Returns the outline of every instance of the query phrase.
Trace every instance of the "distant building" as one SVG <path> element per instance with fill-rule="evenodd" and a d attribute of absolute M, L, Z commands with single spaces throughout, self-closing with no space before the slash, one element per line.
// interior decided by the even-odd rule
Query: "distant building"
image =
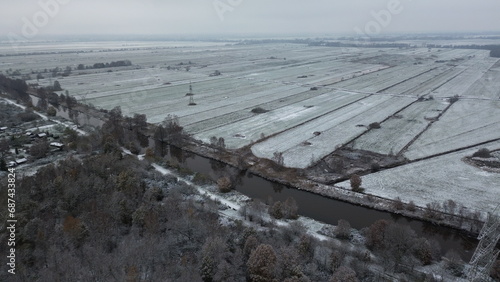
<path fill-rule="evenodd" d="M 26 158 L 23 158 L 15 160 L 15 163 L 18 165 L 26 163 L 28 160 Z"/>
<path fill-rule="evenodd" d="M 43 138 L 47 137 L 47 134 L 45 133 L 41 133 L 37 134 L 38 139 L 39 138 Z"/>
<path fill-rule="evenodd" d="M 8 129 L 8 127 L 0 127 L 0 131 L 4 131 Z"/>
<path fill-rule="evenodd" d="M 64 144 L 57 142 L 54 142 L 50 143 L 50 146 L 58 148 L 62 150 L 64 146 Z"/>

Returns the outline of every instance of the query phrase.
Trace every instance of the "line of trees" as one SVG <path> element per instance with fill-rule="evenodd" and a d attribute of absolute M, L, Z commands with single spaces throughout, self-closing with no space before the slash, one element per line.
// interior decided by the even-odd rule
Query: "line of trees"
<path fill-rule="evenodd" d="M 79 64 L 77 67 L 77 70 L 92 69 L 92 68 L 96 69 L 114 67 L 118 67 L 131 66 L 132 64 L 133 63 L 129 60 L 120 60 L 118 61 L 113 61 L 109 63 L 96 63 L 91 66 L 87 66 L 83 64 Z"/>
<path fill-rule="evenodd" d="M 188 138 L 188 136 L 184 131 L 182 126 L 180 126 L 178 117 L 174 115 L 167 115 L 161 124 L 156 127 L 153 135 L 155 144 L 155 151 L 156 155 L 163 157 L 167 153 L 166 146 L 170 145 L 181 146 L 186 138 Z"/>
<path fill-rule="evenodd" d="M 490 52 L 490 57 L 495 57 L 500 58 L 500 45 L 491 45 L 493 44 L 485 45 L 478 45 L 474 44 L 470 45 L 444 45 L 432 44 L 428 44 L 427 47 L 430 48 L 444 48 L 465 49 L 470 49 L 489 50 Z"/>
<path fill-rule="evenodd" d="M 69 157 L 59 163 L 41 167 L 36 174 L 18 179 L 16 201 L 20 204 L 15 211 L 21 220 L 18 231 L 16 256 L 19 274 L 8 279 L 5 272 L 0 273 L 0 281 L 24 281 L 29 280 L 52 281 L 70 281 L 77 277 L 81 280 L 156 281 L 384 281 L 386 273 L 400 273 L 399 278 L 411 281 L 431 281 L 427 275 L 412 271 L 416 267 L 440 261 L 439 244 L 417 236 L 411 228 L 388 221 L 378 221 L 361 233 L 366 237 L 366 247 L 359 244 L 348 245 L 331 240 L 320 241 L 307 234 L 307 229 L 299 222 L 291 222 L 289 227 L 281 227 L 262 221 L 267 211 L 276 218 L 294 218 L 297 214 L 297 205 L 293 199 L 275 203 L 269 208 L 255 201 L 248 204 L 246 217 L 261 225 L 256 228 L 238 221 L 220 224 L 218 204 L 198 194 L 194 188 L 177 181 L 177 177 L 165 177 L 156 173 L 145 163 L 132 156 L 123 155 L 117 147 L 128 138 L 126 134 L 143 132 L 147 123 L 144 116 L 124 117 L 118 107 L 109 112 L 109 120 L 102 129 L 86 137 L 68 133 L 65 142 L 75 144 L 80 152 L 101 152 L 77 158 Z M 157 131 L 165 142 L 175 141 L 183 131 L 176 117 L 170 115 Z M 345 242 L 353 242 L 353 231 L 348 222 L 341 220 L 331 236 Z M 457 276 L 463 275 L 463 263 L 456 254 L 449 253 L 444 267 Z M 7 244 L 0 244 L 0 252 L 6 252 Z M 491 276 L 498 275 L 498 262 Z M 5 201 L 6 193 L 0 193 L 0 201 Z M 6 230 L 0 230 L 0 237 L 6 236 Z"/>
<path fill-rule="evenodd" d="M 490 57 L 500 58 L 500 46 L 497 46 L 497 47 L 491 50 L 490 53 Z"/>
<path fill-rule="evenodd" d="M 133 154 L 138 154 L 141 148 L 145 148 L 149 145 L 148 128 L 147 118 L 145 114 L 136 114 L 132 117 L 123 116 L 121 109 L 121 107 L 117 106 L 108 112 L 108 120 L 102 125 L 102 130 L 104 149 L 107 152 L 119 150 L 116 146 L 124 146 L 130 150 Z"/>
<path fill-rule="evenodd" d="M 20 79 L 13 79 L 9 78 L 2 74 L 0 74 L 0 89 L 10 93 L 13 98 L 25 101 L 29 101 L 29 95 L 27 94 L 28 86 L 24 80 Z"/>
<path fill-rule="evenodd" d="M 227 226 L 219 224 L 218 205 L 206 198 L 202 202 L 193 188 L 168 177 L 161 177 L 135 158 L 109 152 L 77 159 L 69 157 L 58 164 L 41 167 L 35 175 L 18 179 L 17 214 L 22 220 L 18 232 L 16 257 L 18 276 L 6 278 L 6 271 L 0 274 L 1 281 L 39 280 L 44 281 L 70 281 L 77 277 L 82 280 L 157 281 L 381 281 L 382 277 L 372 266 L 379 263 L 366 250 L 350 247 L 330 240 L 320 241 L 308 235 L 304 226 L 296 221 L 288 227 L 272 227 L 265 225 L 257 229 L 235 222 Z M 421 265 L 420 257 L 427 262 L 433 260 L 434 245 L 418 239 L 410 229 L 391 223 L 379 223 L 369 233 L 370 246 L 376 253 L 387 254 L 387 272 L 395 268 L 408 274 L 407 263 Z M 337 234 L 351 234 L 349 224 L 340 224 L 346 231 Z M 1 244 L 0 251 L 6 251 L 6 244 Z M 342 235 L 343 240 L 350 240 L 348 235 Z M 5 237 L 6 231 L 1 230 L 0 235 Z"/>

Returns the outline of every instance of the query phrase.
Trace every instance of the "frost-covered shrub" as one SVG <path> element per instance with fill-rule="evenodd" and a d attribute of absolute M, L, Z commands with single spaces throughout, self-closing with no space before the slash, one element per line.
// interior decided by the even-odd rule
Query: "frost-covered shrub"
<path fill-rule="evenodd" d="M 338 224 L 335 230 L 335 236 L 340 239 L 350 239 L 351 235 L 351 227 L 348 221 L 340 219 L 338 222 Z"/>
<path fill-rule="evenodd" d="M 371 163 L 371 171 L 374 172 L 378 172 L 381 168 L 380 164 L 377 162 L 375 161 Z"/>
<path fill-rule="evenodd" d="M 298 217 L 298 207 L 295 200 L 293 198 L 289 198 L 284 202 L 282 202 L 278 201 L 271 205 L 268 210 L 269 214 L 273 217 L 277 219 L 297 219 Z"/>
<path fill-rule="evenodd" d="M 491 155 L 490 151 L 486 148 L 482 148 L 477 151 L 472 155 L 473 157 L 486 158 L 490 158 L 491 156 Z"/>
<path fill-rule="evenodd" d="M 361 193 L 365 190 L 362 188 L 361 189 L 362 180 L 360 176 L 355 174 L 353 175 L 352 175 L 350 179 L 350 183 L 352 191 L 360 193 Z"/>
<path fill-rule="evenodd" d="M 232 184 L 231 180 L 227 177 L 222 177 L 217 180 L 217 184 L 220 192 L 225 193 L 227 193 L 231 191 L 232 189 Z"/>
<path fill-rule="evenodd" d="M 372 123 L 369 125 L 370 130 L 371 129 L 380 129 L 381 127 L 380 123 L 376 122 Z"/>
<path fill-rule="evenodd" d="M 459 101 L 459 96 L 457 95 L 454 96 L 449 99 L 450 104 L 452 104 L 458 101 Z"/>
<path fill-rule="evenodd" d="M 410 201 L 406 206 L 406 208 L 407 210 L 412 212 L 416 211 L 416 206 L 414 202 L 412 201 Z"/>
<path fill-rule="evenodd" d="M 404 205 L 402 201 L 398 196 L 394 201 L 393 204 L 393 208 L 396 210 L 402 210 L 404 209 Z"/>
<path fill-rule="evenodd" d="M 260 107 L 258 107 L 251 110 L 252 113 L 260 114 L 268 112 L 268 110 L 266 110 Z"/>
<path fill-rule="evenodd" d="M 196 173 L 192 181 L 196 184 L 201 185 L 205 185 L 213 183 L 213 182 L 210 176 L 206 174 L 200 173 Z"/>

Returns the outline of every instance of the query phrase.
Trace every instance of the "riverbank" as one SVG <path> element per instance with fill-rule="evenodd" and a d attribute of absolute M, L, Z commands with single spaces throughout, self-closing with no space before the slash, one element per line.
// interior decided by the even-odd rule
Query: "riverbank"
<path fill-rule="evenodd" d="M 315 181 L 314 177 L 307 176 L 311 172 L 306 169 L 289 168 L 280 166 L 269 160 L 256 157 L 248 146 L 235 150 L 228 150 L 210 145 L 194 139 L 189 138 L 184 141 L 183 149 L 208 158 L 222 162 L 242 170 L 246 170 L 267 180 L 278 183 L 300 190 L 316 194 L 328 198 L 338 200 L 368 208 L 425 221 L 437 225 L 453 228 L 460 231 L 468 237 L 477 237 L 486 215 L 475 212 L 467 212 L 459 215 L 445 212 L 431 206 L 418 206 L 409 201 L 385 198 L 371 194 L 368 188 L 362 194 L 333 184 L 325 184 L 325 181 Z M 74 108 L 74 110 L 89 116 L 102 122 L 107 114 L 84 104 L 78 103 Z M 32 98 L 38 98 L 31 90 L 30 94 Z M 65 111 L 58 111 L 58 115 L 64 116 Z"/>
<path fill-rule="evenodd" d="M 279 183 L 295 189 L 323 196 L 327 198 L 341 201 L 360 206 L 381 211 L 388 212 L 398 215 L 431 223 L 435 225 L 451 228 L 459 231 L 463 235 L 475 239 L 481 229 L 483 222 L 477 214 L 471 214 L 477 217 L 465 217 L 461 216 L 410 204 L 395 200 L 380 197 L 369 194 L 369 190 L 362 193 L 354 192 L 335 185 L 327 185 L 310 180 L 305 177 L 305 171 L 300 169 L 281 167 L 269 160 L 255 157 L 248 148 L 231 151 L 214 147 L 196 140 L 190 140 L 181 147 L 185 150 L 213 160 L 219 161 L 242 170 L 246 170 L 251 173 L 270 181 Z"/>
<path fill-rule="evenodd" d="M 193 139 L 187 139 L 182 148 L 187 152 L 193 152 L 191 156 L 187 153 L 177 161 L 173 158 L 173 164 L 185 163 L 184 166 L 193 172 L 204 173 L 213 170 L 211 159 L 228 165 L 228 171 L 236 173 L 236 167 L 246 172 L 242 183 L 238 182 L 237 191 L 251 198 L 266 201 L 270 195 L 276 200 L 284 201 L 288 196 L 298 200 L 299 214 L 307 218 L 311 218 L 324 223 L 336 225 L 340 219 L 349 221 L 352 227 L 359 230 L 368 227 L 376 221 L 381 219 L 398 222 L 400 224 L 411 226 L 418 235 L 440 243 L 443 250 L 457 250 L 465 261 L 469 260 L 476 243 L 475 240 L 467 239 L 458 232 L 454 230 L 440 227 L 420 221 L 413 221 L 408 217 L 395 217 L 393 213 L 382 212 L 372 208 L 368 205 L 363 204 L 364 195 L 360 193 L 356 199 L 359 203 L 354 202 L 350 197 L 355 194 L 348 190 L 337 187 L 333 189 L 323 185 L 317 185 L 313 182 L 305 180 L 303 171 L 296 169 L 291 169 L 276 167 L 271 161 L 257 158 L 248 150 L 229 151 L 213 147 Z M 150 125 L 150 134 L 155 127 Z M 168 150 L 172 155 L 174 150 Z M 155 144 L 150 143 L 150 148 Z M 251 177 L 255 175 L 260 177 Z"/>

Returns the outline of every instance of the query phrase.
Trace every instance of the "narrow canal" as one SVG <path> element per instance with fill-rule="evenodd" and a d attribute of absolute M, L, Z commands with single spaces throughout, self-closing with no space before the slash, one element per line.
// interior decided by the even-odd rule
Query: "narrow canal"
<path fill-rule="evenodd" d="M 223 163 L 200 156 L 171 146 L 167 158 L 178 163 L 192 171 L 209 175 L 215 179 L 225 173 L 230 173 L 237 176 L 236 190 L 251 198 L 266 201 L 270 196 L 274 200 L 283 201 L 292 196 L 297 202 L 299 209 L 299 214 L 325 223 L 336 225 L 339 219 L 347 220 L 353 228 L 360 229 L 368 227 L 379 219 L 391 220 L 404 225 L 408 225 L 415 231 L 418 236 L 439 242 L 443 256 L 448 250 L 455 250 L 465 261 L 469 261 L 477 245 L 476 239 L 467 237 L 457 230 L 432 224 L 427 222 L 372 209 L 325 197 L 305 191 L 292 188 L 265 179 L 248 172 L 241 172 L 237 169 Z"/>
<path fill-rule="evenodd" d="M 418 236 L 437 241 L 441 247 L 441 251 L 443 255 L 450 250 L 455 250 L 465 261 L 469 261 L 477 245 L 477 241 L 473 238 L 467 237 L 459 231 L 454 229 L 435 225 L 427 222 L 372 209 L 325 197 L 305 191 L 295 189 L 265 179 L 248 172 L 241 172 L 235 168 L 220 162 L 213 160 L 170 146 L 167 158 L 194 172 L 202 173 L 210 176 L 215 179 L 224 174 L 238 175 L 237 180 L 236 190 L 251 198 L 265 201 L 271 198 L 276 201 L 283 201 L 290 197 L 294 198 L 299 208 L 299 214 L 328 224 L 336 225 L 339 219 L 347 220 L 353 228 L 360 230 L 369 226 L 379 219 L 391 220 L 404 225 L 408 225 L 415 231 Z M 101 126 L 103 122 L 93 117 L 81 113 L 77 116 L 70 115 L 68 110 L 61 107 L 57 109 L 57 115 L 70 120 L 78 120 L 79 125 L 88 124 L 95 126 Z M 38 102 L 38 97 L 31 96 L 34 104 Z"/>

